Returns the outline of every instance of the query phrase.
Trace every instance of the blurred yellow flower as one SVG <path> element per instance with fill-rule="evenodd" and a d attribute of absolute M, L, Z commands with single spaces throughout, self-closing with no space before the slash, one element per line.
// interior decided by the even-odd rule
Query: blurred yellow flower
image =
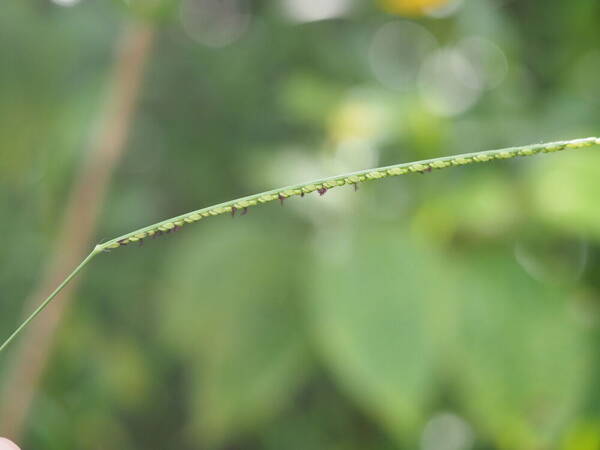
<path fill-rule="evenodd" d="M 418 16 L 423 15 L 430 11 L 441 7 L 449 3 L 449 0 L 378 0 L 378 3 L 383 10 L 389 13 L 401 15 Z"/>
<path fill-rule="evenodd" d="M 329 123 L 329 135 L 331 140 L 336 144 L 349 141 L 371 141 L 377 138 L 380 133 L 383 119 L 381 110 L 368 102 L 357 100 L 350 100 L 340 105 L 330 118 Z"/>

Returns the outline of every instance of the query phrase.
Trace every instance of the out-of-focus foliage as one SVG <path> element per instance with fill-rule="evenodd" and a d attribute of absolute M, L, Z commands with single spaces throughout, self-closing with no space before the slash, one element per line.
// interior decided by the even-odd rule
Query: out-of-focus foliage
<path fill-rule="evenodd" d="M 299 387 L 305 376 L 305 362 L 308 358 L 308 349 L 299 315 L 301 310 L 298 296 L 302 285 L 294 275 L 305 265 L 302 251 L 296 242 L 286 238 L 286 231 L 261 227 L 253 217 L 244 226 L 215 224 L 206 226 L 206 233 L 188 235 L 174 250 L 164 285 L 160 309 L 161 329 L 174 350 L 194 363 L 189 368 L 190 378 L 203 381 L 194 384 L 191 400 L 198 435 L 210 442 L 222 442 L 231 434 L 260 424 L 273 415 Z M 203 272 L 212 283 L 197 275 Z M 275 274 L 273 264 L 280 269 Z"/>
<path fill-rule="evenodd" d="M 218 217 L 174 234 L 99 256 L 87 270 L 74 306 L 65 320 L 28 424 L 23 448 L 216 449 L 421 449 L 426 450 L 513 449 L 596 450 L 600 441 L 600 391 L 597 386 L 600 307 L 600 231 L 598 157 L 592 149 L 387 180 L 372 184 L 262 207 L 237 218 Z M 134 19 L 154 22 L 157 32 L 125 158 L 113 182 L 99 228 L 99 241 L 201 206 L 313 177 L 394 162 L 550 140 L 600 135 L 600 4 L 595 0 L 530 2 L 482 0 L 443 1 L 373 0 L 202 0 L 158 1 L 26 0 L 4 2 L 0 19 L 0 230 L 4 237 L 0 275 L 0 328 L 5 336 L 18 320 L 22 301 L 36 283 L 42 263 L 51 251 L 63 205 L 105 97 L 117 32 Z M 1 357 L 0 370 L 11 360 Z"/>
<path fill-rule="evenodd" d="M 113 0 L 123 7 L 130 14 L 138 20 L 144 20 L 148 21 L 159 22 L 170 19 L 176 11 L 179 0 Z"/>

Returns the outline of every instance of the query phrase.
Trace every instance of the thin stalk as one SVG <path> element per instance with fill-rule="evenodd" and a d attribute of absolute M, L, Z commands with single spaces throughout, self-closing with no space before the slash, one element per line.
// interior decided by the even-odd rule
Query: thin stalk
<path fill-rule="evenodd" d="M 125 23 L 115 42 L 115 49 L 106 80 L 106 92 L 94 123 L 90 128 L 89 141 L 75 172 L 63 213 L 59 219 L 60 224 L 53 249 L 41 272 L 37 286 L 24 303 L 24 310 L 28 313 L 36 308 L 40 298 L 45 298 L 89 252 L 97 223 L 112 176 L 128 149 L 126 143 L 131 129 L 147 63 L 152 55 L 156 31 L 153 25 L 144 21 L 131 20 Z M 13 358 L 6 371 L 0 391 L 0 431 L 16 440 L 22 434 L 26 420 L 49 357 L 56 333 L 73 297 L 77 282 L 75 277 L 54 300 L 52 306 L 26 327 L 19 337 L 21 345 L 13 354 Z"/>
<path fill-rule="evenodd" d="M 411 173 L 424 173 L 432 170 L 512 158 L 553 152 L 568 149 L 576 149 L 600 144 L 600 138 L 591 137 L 587 138 L 484 151 L 470 153 L 399 164 L 338 175 L 276 189 L 229 201 L 174 217 L 131 232 L 98 245 L 94 249 L 82 262 L 9 337 L 0 347 L 0 352 L 26 327 L 81 270 L 98 253 L 139 241 L 151 236 L 176 229 L 186 224 L 195 222 L 203 218 L 228 213 L 234 214 L 237 210 L 244 210 L 249 207 L 277 200 L 283 200 L 292 196 L 299 196 L 316 191 L 321 195 L 330 189 L 345 185 L 356 185 L 362 182 Z"/>
<path fill-rule="evenodd" d="M 63 281 L 20 325 L 3 343 L 0 347 L 0 353 L 38 314 L 43 311 L 54 298 L 90 261 L 93 257 L 103 250 L 100 248 L 96 247 Z"/>

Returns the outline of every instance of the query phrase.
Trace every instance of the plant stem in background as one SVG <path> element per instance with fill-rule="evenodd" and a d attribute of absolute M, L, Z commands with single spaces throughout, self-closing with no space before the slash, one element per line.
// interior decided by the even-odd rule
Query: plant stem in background
<path fill-rule="evenodd" d="M 68 289 L 64 288 L 100 249 L 94 249 L 58 287 L 54 288 L 69 270 L 81 261 L 94 237 L 96 224 L 110 179 L 124 152 L 146 60 L 152 47 L 154 32 L 150 25 L 132 22 L 126 26 L 118 42 L 106 103 L 97 128 L 90 141 L 90 150 L 83 161 L 71 190 L 56 243 L 56 249 L 41 277 L 41 282 L 27 303 L 26 310 L 31 310 L 40 297 L 47 297 L 0 348 L 4 349 L 8 342 L 23 330 L 27 331 L 8 368 L 8 374 L 3 387 L 0 405 L 0 433 L 14 439 L 20 437 L 37 386 L 46 365 L 55 333 L 67 307 L 75 285 L 71 284 Z M 26 326 L 64 289 L 63 295 L 41 319 Z"/>

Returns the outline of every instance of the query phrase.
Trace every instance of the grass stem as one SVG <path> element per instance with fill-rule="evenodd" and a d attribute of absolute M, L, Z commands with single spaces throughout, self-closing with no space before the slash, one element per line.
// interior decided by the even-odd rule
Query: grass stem
<path fill-rule="evenodd" d="M 132 243 L 142 241 L 144 238 L 178 229 L 182 226 L 199 220 L 203 218 L 243 210 L 255 205 L 283 199 L 293 196 L 299 196 L 316 191 L 321 195 L 329 189 L 345 185 L 352 185 L 356 187 L 358 183 L 393 176 L 415 173 L 424 173 L 432 170 L 498 160 L 553 152 L 568 149 L 576 149 L 600 144 L 600 138 L 590 137 L 588 138 L 538 144 L 450 156 L 371 169 L 339 175 L 281 188 L 237 199 L 191 212 L 142 228 L 98 245 L 94 249 L 82 262 L 25 320 L 0 346 L 0 352 L 24 329 L 81 270 L 98 253 Z"/>
<path fill-rule="evenodd" d="M 103 250 L 97 246 L 63 281 L 46 299 L 42 302 L 0 346 L 0 352 L 5 349 L 18 334 L 39 314 L 43 311 L 54 298 L 91 260 L 96 255 Z"/>

